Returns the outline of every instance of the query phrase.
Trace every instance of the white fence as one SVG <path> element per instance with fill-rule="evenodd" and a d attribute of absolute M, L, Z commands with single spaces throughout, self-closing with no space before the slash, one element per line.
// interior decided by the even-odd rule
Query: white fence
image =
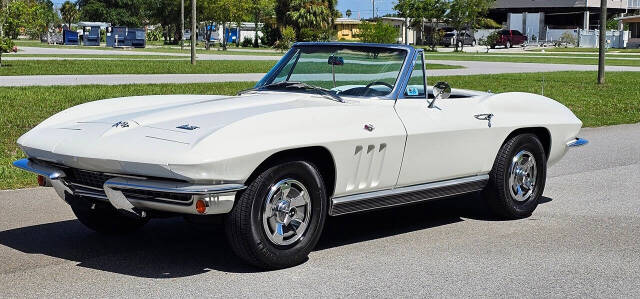
<path fill-rule="evenodd" d="M 607 47 L 614 48 L 624 48 L 628 40 L 629 35 L 629 31 L 624 31 L 610 30 L 606 32 Z M 598 47 L 599 41 L 599 30 L 580 30 L 580 34 L 578 43 L 580 47 L 591 48 Z"/>

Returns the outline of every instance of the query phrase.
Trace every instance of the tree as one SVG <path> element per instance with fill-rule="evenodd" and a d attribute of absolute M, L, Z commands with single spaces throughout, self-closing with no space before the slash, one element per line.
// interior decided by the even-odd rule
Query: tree
<path fill-rule="evenodd" d="M 345 13 L 348 19 L 349 18 L 350 18 L 352 14 L 352 11 L 349 9 L 347 9 Z"/>
<path fill-rule="evenodd" d="M 463 28 L 470 30 L 475 29 L 477 24 L 487 13 L 490 8 L 494 6 L 495 0 L 452 0 L 449 12 L 447 15 L 450 24 L 455 28 L 457 36 L 455 40 L 459 40 L 459 36 Z M 455 50 L 459 51 L 457 42 Z M 465 43 L 461 43 L 463 49 Z"/>
<path fill-rule="evenodd" d="M 276 0 L 275 6 L 276 22 L 281 31 L 285 26 L 290 26 L 295 30 L 298 40 L 303 36 L 323 39 L 328 36 L 332 35 L 330 31 L 336 18 L 340 17 L 340 13 L 336 10 L 337 0 Z"/>
<path fill-rule="evenodd" d="M 2 67 L 2 54 L 4 53 L 8 53 L 17 50 L 12 40 L 9 38 L 0 37 L 0 67 Z"/>
<path fill-rule="evenodd" d="M 179 9 L 181 4 L 179 0 L 147 0 L 146 9 L 147 9 L 150 23 L 155 24 L 160 24 L 162 28 L 162 35 L 165 44 L 170 43 L 174 43 L 178 40 L 182 40 L 182 32 L 177 31 L 180 19 Z"/>
<path fill-rule="evenodd" d="M 394 9 L 399 12 L 398 16 L 412 19 L 411 27 L 420 27 L 420 38 L 423 44 L 425 40 L 424 31 L 424 25 L 425 19 L 429 24 L 431 35 L 429 44 L 434 51 L 438 41 L 436 31 L 436 22 L 443 19 L 449 6 L 449 1 L 445 0 L 399 0 Z"/>
<path fill-rule="evenodd" d="M 223 34 L 221 43 L 224 50 L 227 50 L 228 29 L 234 22 L 238 28 L 240 24 L 246 16 L 249 7 L 247 1 L 239 0 L 203 0 L 198 2 L 200 17 L 200 21 L 205 22 L 207 25 L 206 35 L 207 43 L 207 48 L 209 48 L 209 42 L 214 26 L 222 25 Z"/>
<path fill-rule="evenodd" d="M 290 10 L 287 15 L 294 25 L 298 34 L 302 28 L 320 28 L 324 29 L 331 25 L 332 12 L 329 8 L 327 2 L 312 0 L 291 0 Z"/>
<path fill-rule="evenodd" d="M 254 23 L 255 30 L 255 34 L 253 43 L 253 47 L 259 47 L 259 38 L 258 31 L 260 30 L 258 27 L 260 23 L 264 23 L 266 17 L 268 17 L 272 15 L 274 11 L 275 4 L 275 0 L 253 0 L 249 5 L 249 11 L 250 9 L 252 19 Z"/>
<path fill-rule="evenodd" d="M 484 38 L 479 39 L 479 45 L 485 46 L 486 48 L 486 52 L 488 53 L 490 49 L 495 47 L 495 46 L 499 40 L 499 36 L 498 31 L 493 31 L 488 35 Z"/>
<path fill-rule="evenodd" d="M 117 26 L 137 27 L 141 27 L 146 24 L 150 18 L 149 0 L 78 0 L 77 3 L 80 13 L 80 19 L 85 20 L 98 21 L 107 22 Z"/>
<path fill-rule="evenodd" d="M 53 3 L 50 1 L 14 1 L 9 3 L 5 10 L 3 11 L 4 23 L 3 29 L 6 35 L 14 39 L 15 39 L 20 35 L 22 28 L 31 38 L 39 38 L 41 34 L 45 33 L 50 23 L 54 23 L 56 18 L 53 9 Z"/>
<path fill-rule="evenodd" d="M 367 22 L 363 23 L 358 26 L 359 32 L 357 36 L 362 42 L 371 43 L 377 43 L 388 44 L 395 43 L 397 39 L 398 35 L 398 31 L 394 26 L 379 21 L 374 23 Z"/>
<path fill-rule="evenodd" d="M 79 12 L 75 4 L 68 0 L 62 4 L 62 5 L 60 9 L 60 13 L 64 22 L 68 25 L 68 28 L 71 28 L 71 24 L 77 19 Z"/>

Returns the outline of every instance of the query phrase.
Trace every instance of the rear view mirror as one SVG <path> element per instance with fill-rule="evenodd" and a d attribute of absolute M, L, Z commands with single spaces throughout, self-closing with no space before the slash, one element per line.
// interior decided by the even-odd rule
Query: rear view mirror
<path fill-rule="evenodd" d="M 328 59 L 328 64 L 331 65 L 344 65 L 344 58 L 339 56 L 330 56 Z"/>

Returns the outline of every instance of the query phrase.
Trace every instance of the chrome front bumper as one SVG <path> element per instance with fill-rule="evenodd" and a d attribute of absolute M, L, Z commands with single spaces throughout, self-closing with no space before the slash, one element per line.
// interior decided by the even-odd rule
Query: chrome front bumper
<path fill-rule="evenodd" d="M 66 193 L 80 197 L 86 197 L 98 200 L 107 201 L 117 209 L 129 214 L 133 214 L 144 217 L 145 211 L 151 210 L 184 214 L 194 214 L 198 215 L 207 214 L 223 214 L 231 211 L 235 200 L 235 193 L 246 188 L 246 186 L 239 184 L 200 185 L 168 180 L 143 178 L 126 176 L 116 176 L 106 180 L 101 188 L 81 185 L 68 181 L 64 169 L 27 159 L 23 159 L 13 162 L 14 166 L 43 176 L 49 180 L 59 196 L 65 199 Z M 196 209 L 196 203 L 199 199 L 204 201 L 206 208 L 205 213 L 199 213 Z M 178 200 L 170 199 L 176 195 L 190 200 Z"/>

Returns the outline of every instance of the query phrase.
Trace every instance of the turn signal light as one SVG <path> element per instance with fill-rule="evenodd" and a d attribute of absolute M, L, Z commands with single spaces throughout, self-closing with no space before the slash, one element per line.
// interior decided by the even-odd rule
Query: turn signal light
<path fill-rule="evenodd" d="M 46 180 L 44 176 L 40 175 L 37 176 L 38 185 L 43 187 L 46 186 Z"/>
<path fill-rule="evenodd" d="M 206 205 L 204 201 L 205 200 L 199 199 L 201 200 L 197 200 L 196 205 L 196 211 L 200 214 L 204 214 L 206 210 Z"/>

